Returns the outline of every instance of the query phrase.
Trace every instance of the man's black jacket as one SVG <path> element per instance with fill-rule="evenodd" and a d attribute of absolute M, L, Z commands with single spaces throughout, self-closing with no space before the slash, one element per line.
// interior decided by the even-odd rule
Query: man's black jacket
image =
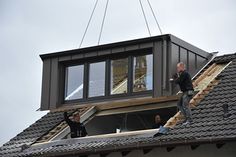
<path fill-rule="evenodd" d="M 174 78 L 175 83 L 179 85 L 182 92 L 187 92 L 185 91 L 193 90 L 193 87 L 191 77 L 189 73 L 185 70 L 180 73 L 175 75 Z"/>
<path fill-rule="evenodd" d="M 86 136 L 87 134 L 87 132 L 84 125 L 81 123 L 80 123 L 70 120 L 67 114 L 67 112 L 64 112 L 64 118 L 66 122 L 69 126 L 71 131 L 71 138 L 82 137 Z"/>

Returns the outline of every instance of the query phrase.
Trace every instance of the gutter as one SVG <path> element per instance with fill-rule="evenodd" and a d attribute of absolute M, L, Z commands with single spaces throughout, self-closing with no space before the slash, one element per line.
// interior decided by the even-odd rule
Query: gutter
<path fill-rule="evenodd" d="M 115 146 L 111 146 L 108 148 L 96 149 L 96 148 L 88 150 L 71 151 L 63 152 L 57 151 L 59 152 L 51 152 L 47 154 L 43 154 L 43 153 L 37 155 L 33 153 L 26 156 L 31 156 L 50 157 L 58 157 L 63 156 L 63 157 L 67 156 L 80 155 L 89 155 L 102 153 L 101 154 L 107 153 L 118 152 L 131 151 L 137 149 L 151 149 L 155 147 L 172 147 L 181 146 L 194 145 L 199 144 L 197 145 L 204 144 L 223 144 L 227 142 L 234 142 L 236 141 L 236 137 L 231 137 L 233 138 L 213 138 L 199 139 L 195 139 L 176 141 L 159 141 L 151 143 L 138 143 L 127 146 L 121 146 L 117 147 Z"/>
<path fill-rule="evenodd" d="M 188 140 L 172 142 L 161 142 L 161 141 L 157 143 L 149 144 L 140 144 L 140 143 L 133 145 L 129 146 L 115 147 L 112 149 L 96 149 L 89 151 L 81 151 L 81 152 L 77 154 L 76 152 L 71 152 L 75 155 L 88 154 L 103 153 L 107 153 L 123 151 L 138 149 L 142 148 L 143 149 L 158 147 L 163 147 L 180 146 L 196 144 L 206 144 L 213 143 L 215 144 L 220 142 L 220 143 L 236 141 L 236 138 L 232 139 L 216 139 L 208 138 L 210 139 L 194 140 Z"/>

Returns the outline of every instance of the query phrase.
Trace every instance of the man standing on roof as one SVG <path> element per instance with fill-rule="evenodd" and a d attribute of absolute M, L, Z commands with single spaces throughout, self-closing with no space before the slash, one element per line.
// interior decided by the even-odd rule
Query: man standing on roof
<path fill-rule="evenodd" d="M 73 120 L 70 119 L 67 113 L 68 112 L 64 112 L 64 119 L 69 126 L 71 131 L 71 138 L 83 137 L 87 135 L 87 132 L 84 125 L 80 122 L 80 116 L 79 112 L 75 112 L 73 115 Z"/>
<path fill-rule="evenodd" d="M 190 74 L 186 71 L 185 66 L 186 65 L 182 62 L 181 62 L 177 64 L 177 73 L 174 75 L 172 80 L 177 84 L 178 84 L 180 88 L 183 93 L 180 99 L 177 104 L 177 106 L 181 113 L 184 115 L 185 119 L 183 123 L 183 125 L 186 125 L 192 123 L 192 119 L 191 110 L 189 104 L 189 103 L 192 98 L 194 91 Z"/>

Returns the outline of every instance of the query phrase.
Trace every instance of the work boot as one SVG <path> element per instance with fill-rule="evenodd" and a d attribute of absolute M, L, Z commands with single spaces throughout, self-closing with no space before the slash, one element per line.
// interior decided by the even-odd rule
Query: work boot
<path fill-rule="evenodd" d="M 185 119 L 187 120 L 183 121 L 182 125 L 184 125 L 185 126 L 190 124 L 194 122 L 190 119 Z"/>

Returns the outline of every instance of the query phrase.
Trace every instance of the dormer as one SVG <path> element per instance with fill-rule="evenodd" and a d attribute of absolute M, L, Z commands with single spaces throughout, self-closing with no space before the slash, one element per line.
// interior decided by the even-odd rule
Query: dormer
<path fill-rule="evenodd" d="M 41 98 L 41 110 L 53 110 L 62 107 L 97 104 L 112 104 L 113 101 L 127 101 L 136 98 L 159 98 L 175 95 L 178 90 L 169 80 L 176 70 L 176 64 L 181 61 L 185 63 L 189 72 L 193 76 L 212 58 L 212 54 L 204 51 L 172 35 L 169 34 L 165 35 L 151 37 L 114 43 L 59 52 L 39 55 L 43 62 L 42 97 Z"/>

